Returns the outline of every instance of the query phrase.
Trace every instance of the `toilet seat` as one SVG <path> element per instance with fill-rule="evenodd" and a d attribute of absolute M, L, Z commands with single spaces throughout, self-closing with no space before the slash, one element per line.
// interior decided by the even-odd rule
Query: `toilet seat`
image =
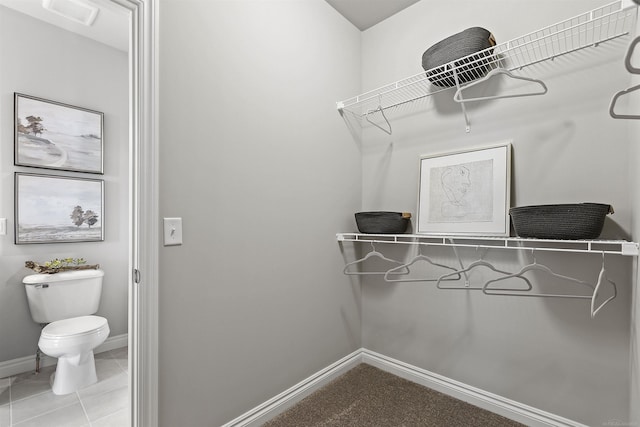
<path fill-rule="evenodd" d="M 107 319 L 103 317 L 89 315 L 91 316 L 83 316 L 60 320 L 51 323 L 44 327 L 41 332 L 41 339 L 49 339 L 74 338 L 97 333 L 108 327 Z"/>

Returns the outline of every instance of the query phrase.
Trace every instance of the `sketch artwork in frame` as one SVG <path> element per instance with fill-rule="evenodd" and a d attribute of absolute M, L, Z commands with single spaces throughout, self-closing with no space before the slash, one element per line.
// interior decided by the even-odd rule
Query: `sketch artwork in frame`
<path fill-rule="evenodd" d="M 85 242 L 104 241 L 104 203 L 103 180 L 97 179 L 21 173 L 15 172 L 15 244 Z"/>
<path fill-rule="evenodd" d="M 14 165 L 103 174 L 103 129 L 104 113 L 18 93 L 14 93 L 14 118 L 15 122 L 14 135 Z"/>
<path fill-rule="evenodd" d="M 511 147 L 510 142 L 499 145 L 445 154 L 421 156 L 420 161 L 420 174 L 417 229 L 418 234 L 487 236 L 509 236 L 510 179 Z"/>

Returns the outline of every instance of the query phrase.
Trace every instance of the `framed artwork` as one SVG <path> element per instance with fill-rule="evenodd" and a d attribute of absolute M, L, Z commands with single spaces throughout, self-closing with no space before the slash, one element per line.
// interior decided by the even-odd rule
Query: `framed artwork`
<path fill-rule="evenodd" d="M 22 94 L 14 92 L 14 113 L 15 119 L 14 140 L 14 165 L 25 166 L 62 170 L 103 174 L 103 113 Z"/>
<path fill-rule="evenodd" d="M 509 143 L 494 146 L 438 155 L 427 155 L 420 158 L 420 177 L 417 228 L 416 233 L 424 234 L 486 236 L 509 236 L 510 179 L 511 147 Z"/>
<path fill-rule="evenodd" d="M 104 241 L 104 203 L 103 180 L 95 179 L 21 173 L 15 172 L 15 244 L 44 243 L 82 242 Z"/>

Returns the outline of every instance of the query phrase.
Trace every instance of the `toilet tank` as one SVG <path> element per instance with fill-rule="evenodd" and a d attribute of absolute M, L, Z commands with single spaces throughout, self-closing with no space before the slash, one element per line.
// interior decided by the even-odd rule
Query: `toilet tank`
<path fill-rule="evenodd" d="M 37 274 L 26 276 L 23 280 L 25 287 L 31 315 L 34 321 L 38 323 L 48 323 L 63 319 L 93 314 L 97 312 L 100 301 L 104 272 L 100 270 L 76 270 L 52 274 Z"/>

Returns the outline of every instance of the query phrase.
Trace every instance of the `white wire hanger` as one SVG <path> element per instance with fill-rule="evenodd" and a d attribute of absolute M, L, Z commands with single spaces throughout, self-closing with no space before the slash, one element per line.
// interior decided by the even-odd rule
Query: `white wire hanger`
<path fill-rule="evenodd" d="M 454 101 L 459 103 L 481 101 L 507 98 L 531 96 L 542 95 L 548 92 L 548 88 L 542 80 L 530 78 L 522 76 L 517 76 L 507 69 L 501 68 L 494 68 L 485 75 L 485 76 L 458 88 L 453 97 Z M 537 91 L 526 92 L 518 94 L 502 95 L 496 95 L 473 98 L 462 98 L 462 91 L 468 88 L 475 86 L 491 79 L 497 74 L 502 74 L 516 80 L 522 80 L 535 83 L 541 88 Z"/>
<path fill-rule="evenodd" d="M 382 271 L 349 271 L 350 267 L 361 263 L 372 258 L 376 258 L 392 264 L 402 266 L 402 262 L 385 257 L 384 255 L 376 250 L 373 242 L 371 242 L 372 250 L 368 253 L 362 258 L 351 262 L 345 265 L 343 272 L 346 275 L 385 275 L 389 269 Z M 410 272 L 406 266 L 404 271 L 397 273 L 398 274 L 407 274 Z"/>
<path fill-rule="evenodd" d="M 591 301 L 591 317 L 594 318 L 595 316 L 603 307 L 617 296 L 617 288 L 615 282 L 608 278 L 607 273 L 605 268 L 604 251 L 602 254 L 602 265 L 595 288 L 593 294 Z M 599 305 L 597 308 L 595 307 L 596 299 L 600 290 L 601 286 L 606 283 L 610 284 L 613 290 L 613 294 Z"/>
<path fill-rule="evenodd" d="M 426 282 L 439 280 L 436 278 L 402 278 L 394 279 L 389 276 L 394 275 L 402 274 L 403 269 L 409 271 L 409 267 L 418 262 L 423 261 L 435 267 L 439 267 L 450 270 L 455 272 L 457 269 L 434 261 L 429 257 L 423 254 L 421 250 L 423 246 L 419 245 L 419 253 L 408 263 L 399 266 L 387 271 L 384 277 L 385 281 L 390 282 L 421 282 L 426 281 Z M 448 280 L 459 280 L 462 276 L 458 273 L 456 277 Z"/>
<path fill-rule="evenodd" d="M 490 263 L 486 261 L 481 257 L 481 258 L 473 262 L 465 268 L 440 276 L 437 282 L 437 287 L 438 289 L 483 290 L 485 286 L 479 287 L 470 287 L 467 273 L 479 267 L 484 267 L 501 274 L 507 275 L 511 275 L 511 273 L 498 269 Z M 441 282 L 445 280 L 451 280 L 450 277 L 457 275 L 464 274 L 467 279 L 464 286 L 441 286 Z M 531 290 L 532 286 L 529 280 L 525 276 L 520 278 L 527 284 L 527 288 L 523 289 L 524 291 Z M 520 289 L 502 288 L 505 291 L 517 291 Z"/>
<path fill-rule="evenodd" d="M 640 90 L 640 85 L 634 86 L 615 93 L 610 102 L 609 113 L 612 118 L 617 119 L 640 119 L 640 115 L 636 114 L 619 114 L 615 112 L 615 107 L 618 100 L 621 97 L 634 92 Z M 640 69 L 635 67 L 631 63 L 631 59 L 638 43 L 640 43 L 640 36 L 637 36 L 630 44 L 625 57 L 625 66 L 629 73 L 634 74 L 640 74 Z"/>
<path fill-rule="evenodd" d="M 369 123 L 373 125 L 390 135 L 392 135 L 392 128 L 390 123 L 384 112 L 384 110 L 381 104 L 381 97 L 379 94 L 379 100 L 378 107 L 372 110 L 368 110 L 365 114 L 365 118 Z M 375 112 L 380 112 L 386 123 L 388 129 L 378 124 L 369 118 L 369 114 L 377 113 Z"/>
<path fill-rule="evenodd" d="M 615 282 L 608 278 L 604 260 L 604 251 L 602 254 L 602 265 L 596 285 L 590 283 L 579 279 L 555 273 L 545 265 L 537 263 L 534 255 L 534 262 L 522 268 L 520 272 L 507 276 L 486 282 L 483 292 L 488 295 L 505 295 L 535 297 L 549 297 L 579 299 L 589 299 L 591 302 L 591 318 L 594 318 L 597 313 L 607 304 L 617 296 L 617 288 Z M 541 271 L 549 274 L 553 277 L 565 280 L 585 286 L 593 290 L 591 295 L 550 294 L 530 293 L 532 294 L 522 293 L 508 293 L 496 288 L 489 288 L 489 284 L 513 277 L 521 277 L 522 274 L 532 270 Z M 613 288 L 613 294 L 596 307 L 596 300 L 600 291 L 602 286 L 608 284 Z"/>
<path fill-rule="evenodd" d="M 494 288 L 490 288 L 490 284 L 493 283 L 511 278 L 524 278 L 524 274 L 530 271 L 538 271 L 543 272 L 552 277 L 588 287 L 593 290 L 595 286 L 590 283 L 576 278 L 559 274 L 554 272 L 546 265 L 538 263 L 535 257 L 535 249 L 532 249 L 533 263 L 524 266 L 519 272 L 487 281 L 483 288 L 483 292 L 488 295 L 512 295 L 532 297 L 549 297 L 566 298 L 587 299 L 591 299 L 594 295 L 586 296 L 582 295 L 560 294 L 530 293 L 512 293 L 506 292 L 502 289 Z"/>

